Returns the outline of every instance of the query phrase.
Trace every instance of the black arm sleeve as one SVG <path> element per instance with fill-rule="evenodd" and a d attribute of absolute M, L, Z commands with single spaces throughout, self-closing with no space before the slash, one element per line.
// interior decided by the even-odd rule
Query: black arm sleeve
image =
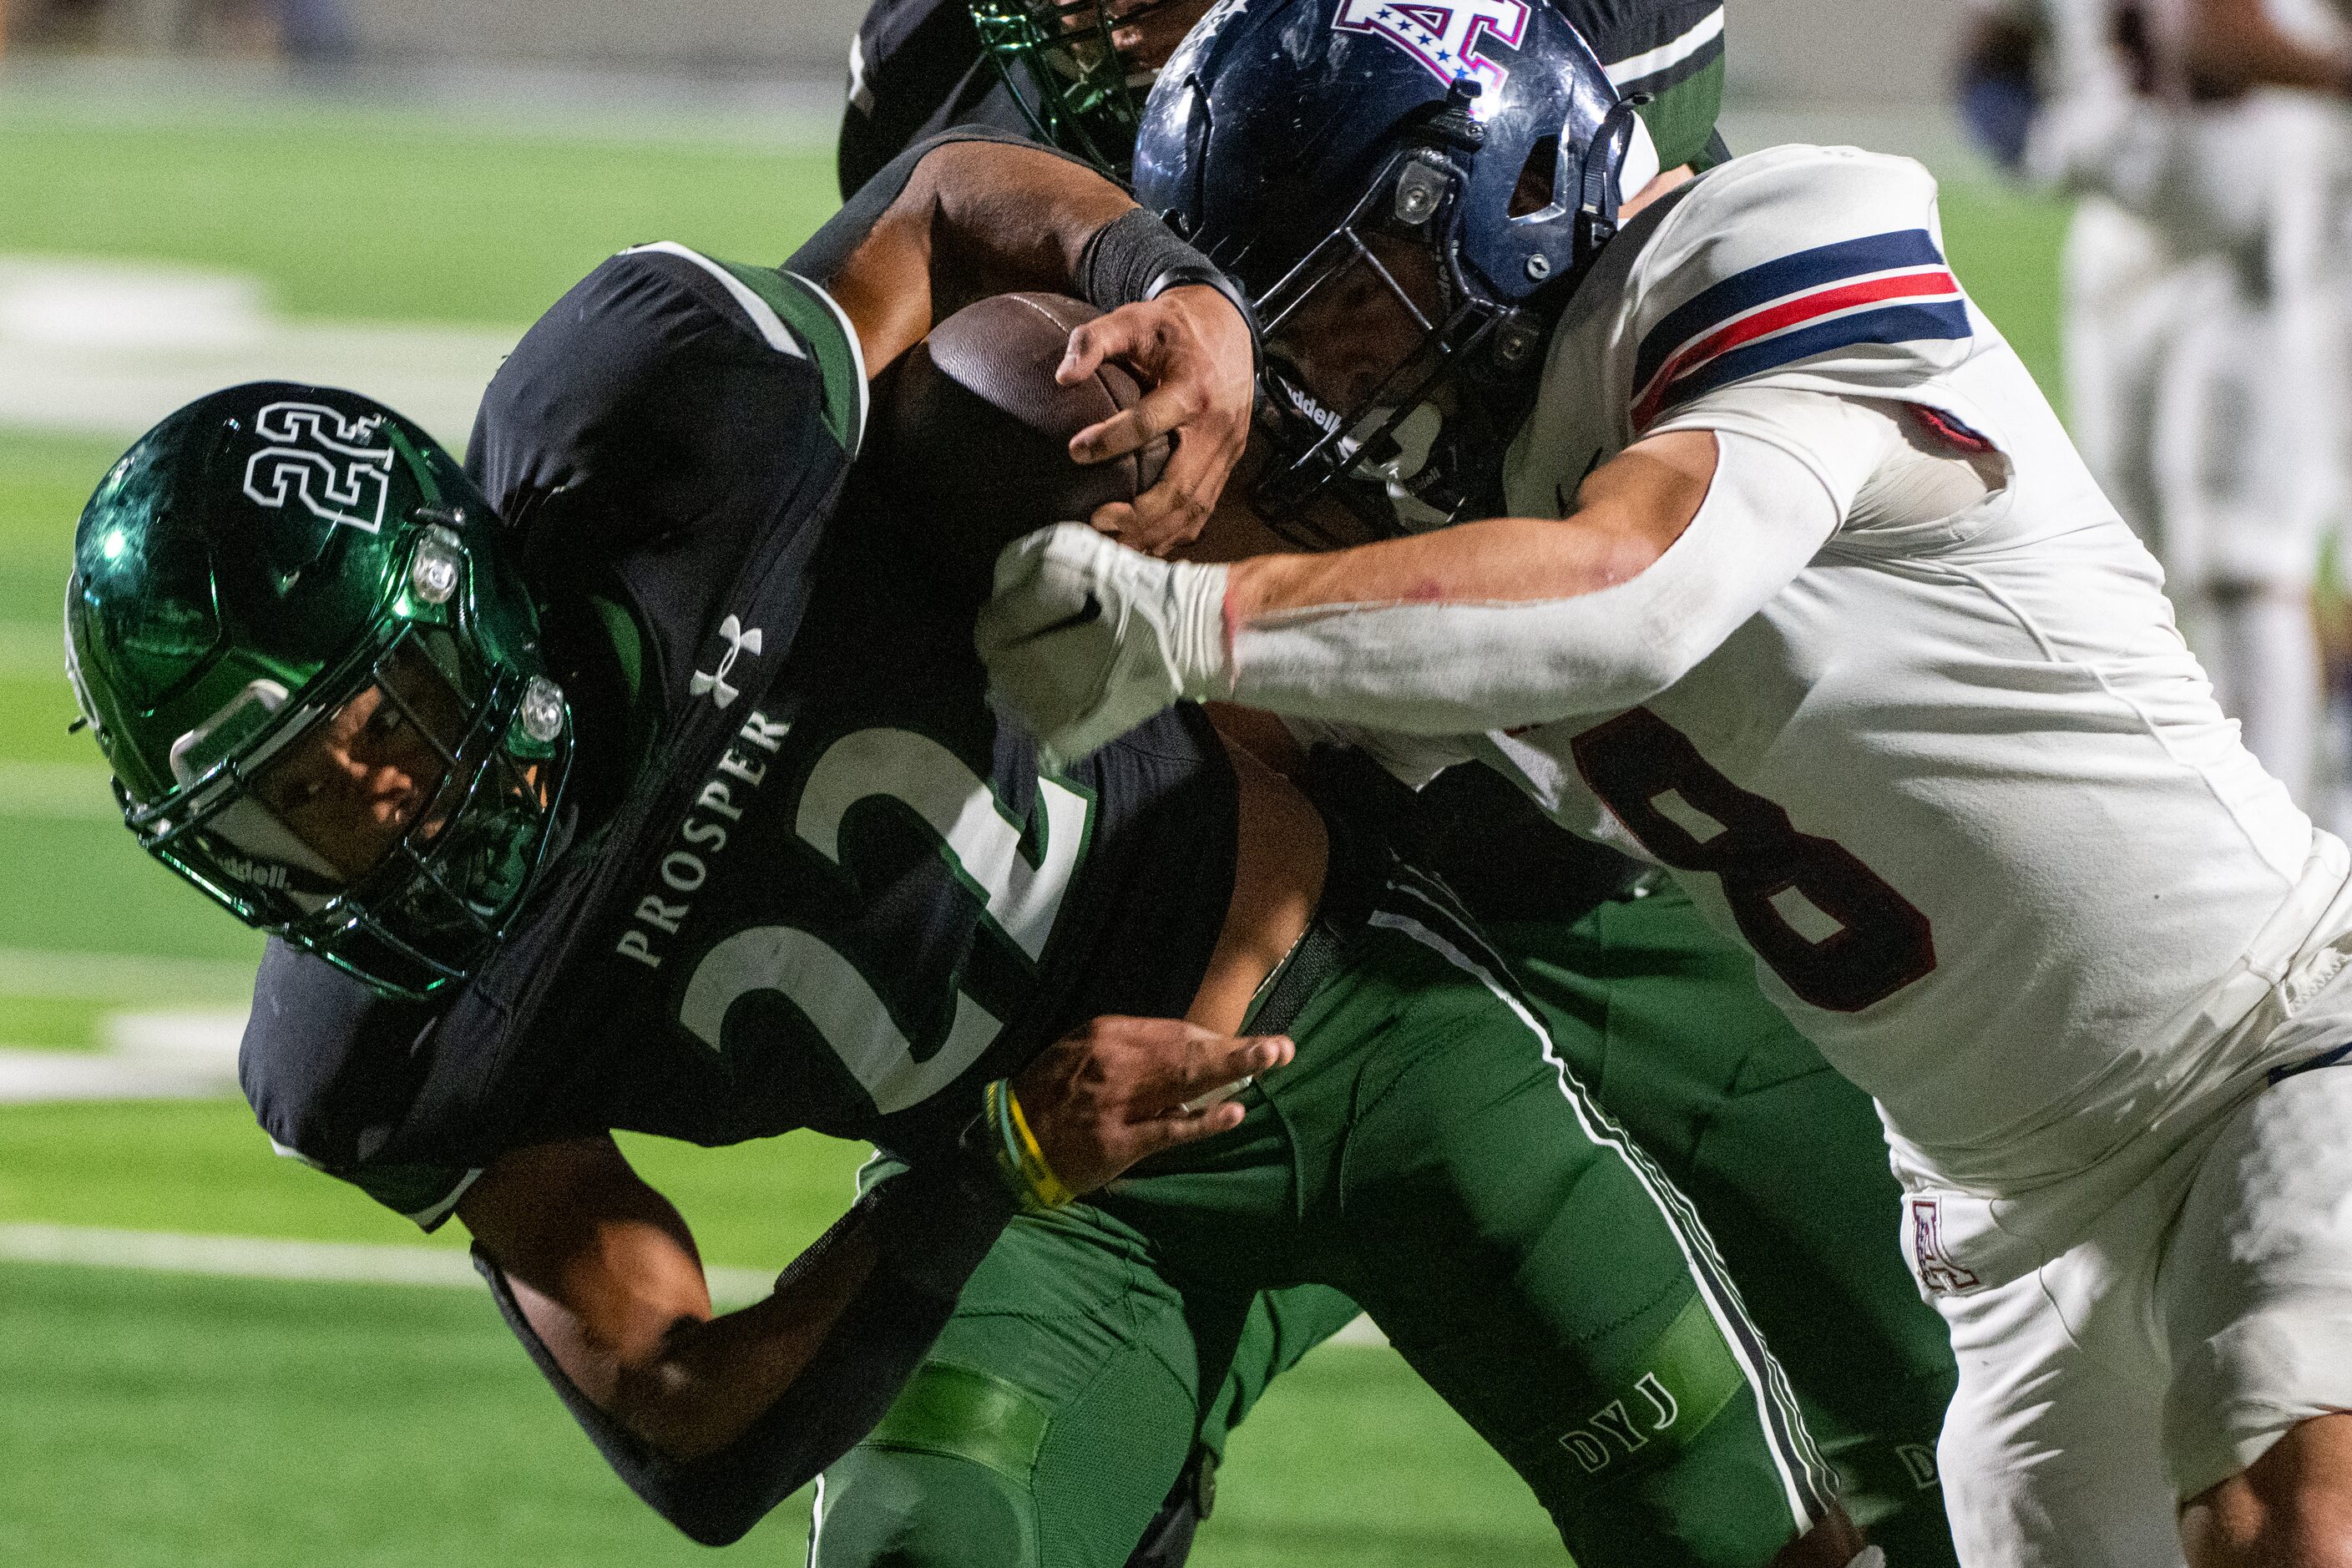
<path fill-rule="evenodd" d="M 880 1254 L 873 1272 L 787 1391 L 726 1448 L 684 1462 L 666 1458 L 590 1400 L 567 1375 L 526 1318 L 501 1268 L 478 1246 L 473 1256 L 509 1325 L 603 1456 L 634 1492 L 689 1537 L 705 1545 L 728 1545 L 873 1429 L 949 1321 L 960 1289 L 1015 1211 L 1013 1200 L 983 1157 L 967 1156 L 911 1169 L 872 1190 L 779 1279 L 779 1289 L 853 1233 L 869 1233 Z"/>

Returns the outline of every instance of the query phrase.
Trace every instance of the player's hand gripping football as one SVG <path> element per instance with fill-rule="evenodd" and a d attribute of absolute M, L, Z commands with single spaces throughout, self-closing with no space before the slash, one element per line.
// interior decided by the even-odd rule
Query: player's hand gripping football
<path fill-rule="evenodd" d="M 1015 540 L 997 556 L 993 597 L 976 617 L 975 644 L 989 669 L 995 698 L 1028 727 L 1053 761 L 1080 758 L 1182 698 L 1223 698 L 1231 689 L 1223 616 L 1226 567 L 1153 560 L 1080 524 L 1064 522 Z"/>
<path fill-rule="evenodd" d="M 1099 462 L 1139 450 L 1172 431 L 1175 444 L 1160 480 L 1132 502 L 1109 501 L 1091 514 L 1092 526 L 1139 550 L 1160 554 L 1191 542 L 1200 533 L 1242 453 L 1248 435 L 1254 392 L 1254 364 L 1250 328 L 1231 302 L 1213 288 L 1176 287 L 1150 300 L 1126 305 L 1075 330 L 1055 379 L 1064 385 L 1076 384 L 1109 358 L 1130 365 L 1151 388 L 1135 405 L 1076 433 L 1068 446 L 1073 459 L 1081 463 Z"/>
<path fill-rule="evenodd" d="M 1100 1187 L 1138 1162 L 1168 1148 L 1223 1132 L 1241 1124 L 1244 1109 L 1232 1099 L 1187 1110 L 1209 1092 L 1290 1061 L 1294 1045 L 1285 1037 L 1228 1037 L 1181 1020 L 1108 1016 L 1097 1018 L 1047 1047 L 1012 1080 L 1023 1112 L 1051 1171 L 1073 1194 Z"/>

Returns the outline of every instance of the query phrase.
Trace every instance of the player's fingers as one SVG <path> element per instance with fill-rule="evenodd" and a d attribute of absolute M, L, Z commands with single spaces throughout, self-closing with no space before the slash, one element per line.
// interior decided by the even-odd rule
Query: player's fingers
<path fill-rule="evenodd" d="M 1126 308 L 1081 324 L 1071 332 L 1064 359 L 1055 372 L 1057 384 L 1073 386 L 1096 372 L 1106 360 L 1131 355 L 1141 348 L 1139 325 Z"/>
<path fill-rule="evenodd" d="M 1131 1114 L 1143 1120 L 1170 1114 L 1210 1091 L 1290 1061 L 1296 1048 L 1286 1037 L 1227 1038 L 1201 1032 L 1193 1035 L 1181 1053 L 1170 1055 L 1161 1069 L 1150 1075 L 1130 1100 Z"/>
<path fill-rule="evenodd" d="M 1109 502 L 1089 520 L 1095 528 L 1130 548 L 1162 558 L 1200 536 L 1213 508 L 1199 497 L 1177 490 L 1158 499 L 1139 498 L 1136 503 Z"/>
<path fill-rule="evenodd" d="M 1155 385 L 1132 405 L 1080 430 L 1072 437 L 1067 448 L 1074 461 L 1092 464 L 1139 449 L 1154 440 L 1199 419 L 1205 406 L 1205 399 L 1189 384 L 1171 382 Z"/>
<path fill-rule="evenodd" d="M 1129 1146 L 1131 1164 L 1170 1148 L 1211 1137 L 1240 1126 L 1246 1111 L 1237 1100 L 1226 1100 L 1194 1112 L 1180 1111 L 1133 1125 Z"/>
<path fill-rule="evenodd" d="M 1135 542 L 1135 510 L 1131 502 L 1121 501 L 1105 502 L 1089 516 L 1088 522 L 1096 531 L 1136 548 L 1145 548 Z"/>
<path fill-rule="evenodd" d="M 1017 645 L 1085 615 L 1090 585 L 1082 561 L 1072 562 L 1066 542 L 1058 554 L 1055 548 L 1066 530 L 1075 530 L 1083 539 L 1084 530 L 1075 525 L 1056 524 L 1014 540 L 1003 547 L 994 563 L 992 597 L 976 616 L 975 641 L 983 655 Z"/>
<path fill-rule="evenodd" d="M 1131 503 L 1108 503 L 1090 519 L 1096 528 L 1132 548 L 1160 555 L 1196 538 L 1207 522 L 1230 471 L 1230 463 L 1219 460 L 1211 443 L 1188 437 L 1178 442 L 1159 481 Z"/>

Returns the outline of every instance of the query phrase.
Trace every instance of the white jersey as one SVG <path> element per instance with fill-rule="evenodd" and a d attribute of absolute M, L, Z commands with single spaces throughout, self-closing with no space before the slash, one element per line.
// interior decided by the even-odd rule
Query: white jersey
<path fill-rule="evenodd" d="M 2093 1166 L 2148 1129 L 2241 1081 L 2282 1038 L 2267 1026 L 2344 961 L 2318 948 L 2345 929 L 2346 848 L 2314 827 L 2246 752 L 2175 628 L 2156 563 L 2101 496 L 2021 363 L 1945 270 L 1934 182 L 1916 163 L 1843 148 L 1780 147 L 1731 162 L 1631 226 L 1577 293 L 1552 342 L 1541 395 L 1505 468 L 1512 515 L 1564 516 L 1584 476 L 1644 434 L 1704 426 L 1770 441 L 1820 473 L 1832 459 L 1753 410 L 1755 387 L 1808 390 L 1911 405 L 1955 452 L 1985 449 L 1999 489 L 1961 513 L 1901 527 L 1848 520 L 1783 590 L 1654 700 L 1599 721 L 1588 714 L 1486 740 L 1486 753 L 1566 826 L 1674 869 L 1712 920 L 1756 950 L 1762 985 L 1840 1070 L 1878 1099 L 1906 1181 L 1988 1198 L 2014 1197 Z"/>

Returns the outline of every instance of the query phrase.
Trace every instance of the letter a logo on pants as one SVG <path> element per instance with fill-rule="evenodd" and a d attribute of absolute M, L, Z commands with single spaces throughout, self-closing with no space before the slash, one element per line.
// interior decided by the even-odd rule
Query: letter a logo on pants
<path fill-rule="evenodd" d="M 1975 1272 L 1950 1260 L 1945 1254 L 1941 1235 L 1940 1200 L 1931 1197 L 1914 1197 L 1908 1201 L 1914 1268 L 1923 1289 L 1931 1294 L 1955 1293 L 1977 1288 L 1981 1283 Z"/>

